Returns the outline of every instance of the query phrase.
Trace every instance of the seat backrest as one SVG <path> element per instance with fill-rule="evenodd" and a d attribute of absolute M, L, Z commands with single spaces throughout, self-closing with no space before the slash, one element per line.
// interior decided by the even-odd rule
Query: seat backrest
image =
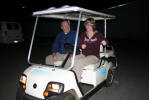
<path fill-rule="evenodd" d="M 104 52 L 104 48 L 103 45 L 100 44 L 100 53 L 103 53 Z"/>

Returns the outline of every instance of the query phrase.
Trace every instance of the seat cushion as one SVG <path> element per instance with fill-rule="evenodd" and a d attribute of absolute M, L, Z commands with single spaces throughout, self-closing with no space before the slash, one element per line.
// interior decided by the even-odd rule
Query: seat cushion
<path fill-rule="evenodd" d="M 95 70 L 99 67 L 100 63 L 100 61 L 94 64 L 91 64 L 84 67 L 85 70 Z"/>
<path fill-rule="evenodd" d="M 114 54 L 115 53 L 111 50 L 106 50 L 106 55 L 104 52 L 100 52 L 100 57 L 106 56 L 105 57 L 113 56 Z"/>
<path fill-rule="evenodd" d="M 64 62 L 62 61 L 55 61 L 54 64 L 55 66 L 59 66 Z"/>

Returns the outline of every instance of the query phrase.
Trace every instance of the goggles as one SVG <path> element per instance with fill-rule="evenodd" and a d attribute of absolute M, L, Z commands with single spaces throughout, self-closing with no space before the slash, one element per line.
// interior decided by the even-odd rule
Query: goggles
<path fill-rule="evenodd" d="M 85 21 L 84 26 L 87 25 L 93 26 L 96 25 L 89 22 L 86 22 Z"/>

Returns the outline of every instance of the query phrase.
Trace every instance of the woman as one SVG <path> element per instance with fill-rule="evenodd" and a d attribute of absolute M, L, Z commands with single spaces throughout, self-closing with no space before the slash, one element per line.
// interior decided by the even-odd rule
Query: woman
<path fill-rule="evenodd" d="M 76 72 L 78 81 L 82 80 L 81 79 L 81 77 L 82 71 L 84 66 L 86 66 L 90 64 L 93 64 L 98 62 L 100 57 L 99 55 L 100 51 L 100 47 L 101 43 L 103 45 L 107 45 L 107 41 L 101 33 L 96 30 L 95 20 L 93 18 L 89 18 L 85 21 L 84 25 L 86 30 L 85 32 L 81 34 L 80 40 L 78 44 L 82 51 L 82 53 L 81 54 L 76 56 L 75 59 L 74 66 L 72 70 L 74 70 Z"/>

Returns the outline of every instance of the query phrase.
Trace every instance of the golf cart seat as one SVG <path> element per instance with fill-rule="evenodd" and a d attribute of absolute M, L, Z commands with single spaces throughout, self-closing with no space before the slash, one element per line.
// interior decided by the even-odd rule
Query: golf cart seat
<path fill-rule="evenodd" d="M 114 52 L 111 50 L 106 50 L 106 54 L 103 53 L 105 52 L 100 52 L 100 57 L 104 57 L 105 56 L 107 58 L 111 56 L 113 56 Z"/>
<path fill-rule="evenodd" d="M 99 67 L 100 63 L 101 62 L 96 62 L 98 63 L 88 65 L 84 67 L 84 70 L 95 70 Z"/>
<path fill-rule="evenodd" d="M 99 62 L 98 62 L 94 64 L 88 64 L 90 65 L 85 66 L 83 70 L 87 70 L 94 71 L 98 69 L 101 65 L 104 65 L 104 61 L 100 59 Z"/>
<path fill-rule="evenodd" d="M 91 69 L 96 69 L 94 68 L 98 67 L 99 64 L 98 63 L 94 64 L 91 64 L 85 67 Z M 104 52 L 103 45 L 100 45 L 100 56 L 103 57 L 104 56 Z M 55 66 L 59 66 L 64 62 L 62 61 L 55 61 L 54 64 Z"/>
<path fill-rule="evenodd" d="M 61 66 L 63 62 L 64 61 L 55 61 L 54 64 L 56 66 Z"/>
<path fill-rule="evenodd" d="M 104 49 L 103 45 L 100 45 L 100 58 L 104 57 L 105 56 L 107 58 L 111 56 L 113 56 L 114 52 L 113 50 L 108 50 L 107 48 L 106 53 L 104 53 Z M 114 49 L 112 47 L 109 48 Z"/>
<path fill-rule="evenodd" d="M 84 67 L 83 72 L 82 70 L 81 81 L 79 82 L 83 83 L 88 84 L 95 86 L 97 86 L 102 80 L 99 78 L 103 77 L 104 78 L 105 73 L 106 75 L 106 68 L 105 67 L 106 63 L 102 60 L 101 60 L 95 64 L 91 64 Z"/>
<path fill-rule="evenodd" d="M 105 67 L 107 62 L 105 62 L 104 58 L 103 60 L 102 57 L 105 58 L 104 57 L 108 58 L 109 56 L 113 55 L 114 52 L 111 50 L 106 50 L 106 53 L 104 53 L 104 49 L 103 45 L 100 45 L 100 58 L 102 59 L 99 60 L 100 61 L 94 64 L 90 64 L 86 66 L 85 65 L 81 76 L 82 77 L 81 82 L 82 83 L 89 84 L 95 86 L 102 81 L 99 79 L 104 76 L 106 73 L 106 68 Z"/>
<path fill-rule="evenodd" d="M 102 57 L 106 56 L 104 57 L 108 57 L 112 55 L 113 55 L 114 52 L 111 50 L 106 50 L 106 53 L 104 53 L 104 49 L 103 45 L 100 45 L 100 54 L 99 54 L 101 59 Z M 91 64 L 84 67 L 85 70 L 95 70 L 99 67 L 101 66 L 99 66 L 101 62 L 101 65 L 103 65 L 103 60 L 102 63 L 100 58 L 100 61 L 94 64 Z"/>

